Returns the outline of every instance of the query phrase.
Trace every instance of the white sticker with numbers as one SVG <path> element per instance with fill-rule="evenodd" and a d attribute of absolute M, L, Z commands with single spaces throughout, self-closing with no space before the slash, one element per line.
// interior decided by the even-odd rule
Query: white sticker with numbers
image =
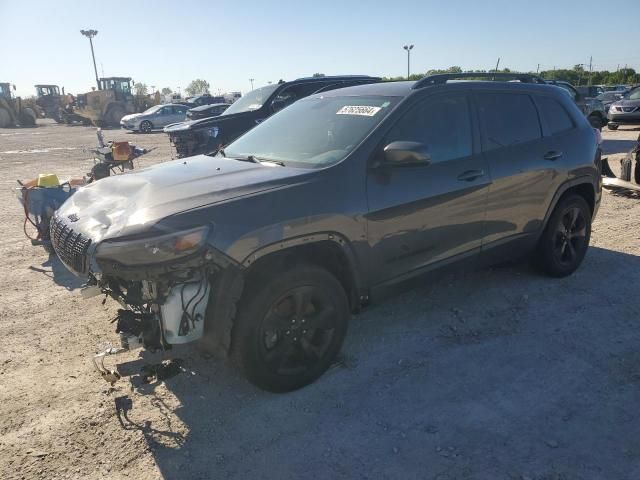
<path fill-rule="evenodd" d="M 359 105 L 361 106 L 352 106 L 346 105 L 336 112 L 336 114 L 341 115 L 349 115 L 370 116 L 368 117 L 374 116 L 377 112 L 381 110 L 381 107 Z"/>

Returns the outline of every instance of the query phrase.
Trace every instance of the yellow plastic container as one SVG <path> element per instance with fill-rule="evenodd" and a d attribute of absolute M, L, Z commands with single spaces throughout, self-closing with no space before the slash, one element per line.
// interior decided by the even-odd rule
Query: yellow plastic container
<path fill-rule="evenodd" d="M 47 188 L 58 187 L 60 184 L 58 176 L 55 174 L 38 174 L 37 185 L 39 187 Z"/>

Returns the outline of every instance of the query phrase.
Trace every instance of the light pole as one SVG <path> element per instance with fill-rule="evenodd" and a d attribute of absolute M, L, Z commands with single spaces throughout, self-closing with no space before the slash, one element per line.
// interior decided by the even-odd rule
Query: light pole
<path fill-rule="evenodd" d="M 249 80 L 251 84 L 251 90 L 253 90 L 254 78 L 250 78 Z"/>
<path fill-rule="evenodd" d="M 94 50 L 92 40 L 93 36 L 94 37 L 98 34 L 98 30 L 89 29 L 91 30 L 81 30 L 80 33 L 88 38 L 89 38 L 90 43 L 93 62 L 96 81 L 97 87 L 100 91 L 100 86 L 95 58 Z"/>
<path fill-rule="evenodd" d="M 407 51 L 407 80 L 409 80 L 410 76 L 410 53 L 411 51 L 414 47 L 414 45 L 404 45 L 403 48 L 404 49 Z"/>

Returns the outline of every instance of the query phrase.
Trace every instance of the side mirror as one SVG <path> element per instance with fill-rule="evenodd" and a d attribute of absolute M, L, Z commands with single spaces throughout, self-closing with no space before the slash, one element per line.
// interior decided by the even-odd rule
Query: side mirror
<path fill-rule="evenodd" d="M 424 144 L 418 142 L 400 141 L 396 141 L 387 145 L 383 150 L 384 156 L 384 163 L 387 165 L 394 165 L 401 166 L 405 165 L 426 166 L 431 163 L 431 159 Z"/>

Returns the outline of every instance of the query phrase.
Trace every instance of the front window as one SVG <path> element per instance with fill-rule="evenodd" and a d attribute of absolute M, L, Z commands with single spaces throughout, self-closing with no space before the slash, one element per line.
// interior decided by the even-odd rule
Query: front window
<path fill-rule="evenodd" d="M 147 115 L 156 113 L 156 112 L 162 108 L 162 106 L 153 106 L 143 112 L 143 115 Z"/>
<path fill-rule="evenodd" d="M 226 147 L 224 151 L 227 157 L 244 159 L 252 156 L 257 160 L 281 162 L 287 165 L 316 168 L 326 166 L 341 161 L 363 140 L 366 135 L 382 121 L 397 102 L 397 97 L 364 96 L 334 97 L 315 96 L 303 99 L 269 118 Z"/>
<path fill-rule="evenodd" d="M 224 113 L 224 115 L 252 111 L 260 109 L 274 91 L 278 88 L 277 84 L 273 85 L 270 85 L 253 90 L 236 101 Z"/>

